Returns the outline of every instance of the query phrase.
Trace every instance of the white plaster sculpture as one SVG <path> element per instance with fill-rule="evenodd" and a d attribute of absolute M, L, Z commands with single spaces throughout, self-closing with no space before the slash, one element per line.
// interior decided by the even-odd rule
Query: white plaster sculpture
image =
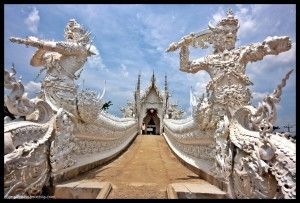
<path fill-rule="evenodd" d="M 7 89 L 11 90 L 10 94 L 6 95 L 5 94 L 4 101 L 7 107 L 10 112 L 11 113 L 17 116 L 24 116 L 32 114 L 36 111 L 38 112 L 38 118 L 36 118 L 38 122 L 42 123 L 47 122 L 50 118 L 52 116 L 53 112 L 51 108 L 48 104 L 48 103 L 39 98 L 33 99 L 31 99 L 31 100 L 27 98 L 27 94 L 25 94 L 24 87 L 20 80 L 17 81 L 15 78 L 16 72 L 14 65 L 12 65 L 12 73 L 11 73 L 6 70 L 4 70 L 4 87 Z"/>
<path fill-rule="evenodd" d="M 5 134 L 5 158 L 4 162 L 5 168 L 5 197 L 20 195 L 34 195 L 41 194 L 43 187 L 71 178 L 84 171 L 77 169 L 103 160 L 111 158 L 124 149 L 136 135 L 138 130 L 136 118 L 122 119 L 102 112 L 103 99 L 104 91 L 101 96 L 92 91 L 86 90 L 78 91 L 74 81 L 79 78 L 81 71 L 88 57 L 93 55 L 91 48 L 90 34 L 72 18 L 66 26 L 64 34 L 66 40 L 60 42 L 41 40 L 31 36 L 26 39 L 12 37 L 9 41 L 38 48 L 30 62 L 31 66 L 43 67 L 42 70 L 46 70 L 46 75 L 42 83 L 42 94 L 40 98 L 29 100 L 24 93 L 24 87 L 21 82 L 15 79 L 15 69 L 12 74 L 5 70 L 5 88 L 10 89 L 11 93 L 5 98 L 5 104 L 12 114 L 20 116 L 26 116 L 27 121 L 7 121 L 4 128 Z"/>
<path fill-rule="evenodd" d="M 135 113 L 134 115 L 134 106 L 133 102 L 128 102 L 125 107 L 121 108 L 122 114 L 123 112 L 123 117 L 126 118 L 134 117 Z"/>
<path fill-rule="evenodd" d="M 239 25 L 238 20 L 233 15 L 232 11 L 228 11 L 227 16 L 215 25 L 209 24 L 209 28 L 197 34 L 193 33 L 182 38 L 179 42 L 173 43 L 168 47 L 167 52 L 180 50 L 180 70 L 189 73 L 196 73 L 203 70 L 210 74 L 211 80 L 206 87 L 208 96 L 204 98 L 194 106 L 193 118 L 181 125 L 177 122 L 165 119 L 166 132 L 165 136 L 171 147 L 175 151 L 189 163 L 201 169 L 207 173 L 228 184 L 231 188 L 231 197 L 242 198 L 295 198 L 295 159 L 295 141 L 273 134 L 271 130 L 276 119 L 276 108 L 274 103 L 279 102 L 282 89 L 291 72 L 290 71 L 273 94 L 265 98 L 261 106 L 256 109 L 251 106 L 246 108 L 250 103 L 251 93 L 247 86 L 253 84 L 245 74 L 247 64 L 263 59 L 267 55 L 277 55 L 282 52 L 287 51 L 291 48 L 291 42 L 287 36 L 277 37 L 267 37 L 263 42 L 235 48 Z M 189 46 L 200 48 L 206 48 L 210 45 L 214 46 L 214 53 L 202 58 L 189 60 Z M 213 147 L 202 154 L 204 149 L 209 147 Z M 211 160 L 204 166 L 207 158 Z M 279 150 L 284 148 L 285 154 Z"/>
<path fill-rule="evenodd" d="M 44 101 L 39 99 L 33 100 L 29 100 L 24 93 L 24 87 L 20 81 L 16 81 L 15 76 L 16 72 L 10 73 L 5 70 L 5 88 L 12 89 L 11 93 L 6 97 L 5 102 L 9 110 L 16 115 L 20 115 L 25 116 L 33 113 L 37 108 L 38 114 L 38 119 L 31 121 L 12 121 L 5 123 L 4 130 L 4 187 L 5 197 L 7 198 L 20 195 L 25 196 L 29 195 L 30 196 L 41 194 L 43 187 L 49 183 L 50 173 L 51 169 L 49 161 L 49 151 L 51 139 L 53 139 L 53 134 L 56 128 L 55 122 L 60 122 L 59 116 L 61 115 L 63 109 L 55 115 L 53 115 L 53 111 L 49 105 Z"/>
<path fill-rule="evenodd" d="M 65 29 L 64 38 L 65 36 L 65 41 L 58 42 L 52 41 L 41 40 L 34 37 L 29 37 L 28 39 L 24 39 L 12 37 L 9 41 L 37 48 L 37 50 L 29 63 L 33 66 L 46 68 L 46 75 L 41 86 L 44 92 L 45 101 L 51 106 L 54 111 L 56 111 L 61 107 L 65 109 L 76 116 L 80 114 L 76 108 L 76 102 L 78 102 L 76 96 L 77 92 L 74 80 L 78 78 L 81 70 L 88 57 L 94 54 L 90 50 L 91 45 L 90 42 L 90 34 L 80 25 L 74 20 L 70 20 Z M 93 99 L 95 98 L 91 97 L 89 98 Z"/>
<path fill-rule="evenodd" d="M 254 196 L 255 197 L 268 198 L 272 197 L 279 198 L 296 198 L 296 159 L 295 142 L 297 141 L 290 137 L 286 137 L 285 134 L 276 133 L 272 133 L 273 125 L 276 119 L 276 109 L 275 104 L 279 102 L 282 90 L 285 85 L 288 78 L 292 71 L 289 71 L 281 83 L 272 94 L 267 96 L 257 109 L 251 106 L 245 106 L 239 109 L 235 114 L 229 127 L 230 131 L 230 140 L 236 147 L 234 161 L 234 167 L 232 176 L 233 186 L 236 197 L 243 198 Z"/>
<path fill-rule="evenodd" d="M 166 116 L 167 114 L 168 118 L 177 119 L 181 119 L 184 112 L 183 110 L 182 112 L 182 110 L 178 108 L 176 104 L 169 104 L 167 109 L 166 112 Z"/>

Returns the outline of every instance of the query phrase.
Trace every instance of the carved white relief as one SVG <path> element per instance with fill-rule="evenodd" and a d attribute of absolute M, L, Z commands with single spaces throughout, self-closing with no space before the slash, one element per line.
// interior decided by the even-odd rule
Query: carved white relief
<path fill-rule="evenodd" d="M 9 41 L 34 47 L 38 49 L 32 57 L 30 64 L 37 67 L 43 66 L 46 71 L 46 76 L 42 83 L 42 89 L 44 94 L 45 100 L 51 107 L 54 111 L 58 111 L 59 108 L 63 108 L 76 116 L 76 96 L 77 90 L 73 81 L 79 77 L 78 74 L 89 56 L 93 55 L 90 49 L 91 46 L 89 33 L 81 26 L 75 20 L 71 19 L 68 23 L 65 29 L 65 41 L 60 42 L 41 40 L 34 37 L 29 37 L 26 39 L 12 37 Z"/>
<path fill-rule="evenodd" d="M 227 16 L 215 25 L 209 24 L 209 28 L 199 33 L 193 33 L 183 38 L 177 43 L 172 43 L 167 51 L 174 51 L 180 48 L 180 71 L 194 73 L 202 70 L 207 71 L 211 78 L 207 86 L 207 96 L 202 98 L 194 107 L 192 117 L 180 120 L 164 119 L 165 137 L 175 150 L 182 154 L 191 162 L 205 162 L 212 175 L 229 183 L 232 187 L 233 198 L 296 198 L 296 165 L 295 140 L 270 131 L 276 117 L 276 103 L 280 101 L 281 92 L 291 72 L 289 72 L 274 92 L 265 98 L 263 102 L 257 109 L 249 105 L 251 95 L 248 86 L 253 84 L 245 74 L 246 64 L 260 60 L 267 55 L 276 55 L 291 48 L 291 43 L 288 37 L 268 37 L 261 43 L 235 48 L 236 36 L 239 24 L 232 12 L 228 12 Z M 74 20 L 70 20 L 65 29 L 65 41 L 59 42 L 40 40 L 32 36 L 26 39 L 10 38 L 12 42 L 38 48 L 30 62 L 34 66 L 43 66 L 47 73 L 42 83 L 43 94 L 39 99 L 29 100 L 24 93 L 24 88 L 21 82 L 15 79 L 15 70 L 12 74 L 5 70 L 5 88 L 12 90 L 4 100 L 8 108 L 13 114 L 26 117 L 27 121 L 6 122 L 4 129 L 4 185 L 5 197 L 20 195 L 39 195 L 43 187 L 49 183 L 49 178 L 79 164 L 83 158 L 97 159 L 99 154 L 113 154 L 121 151 L 134 137 L 139 129 L 136 118 L 119 118 L 101 111 L 102 103 L 101 97 L 90 91 L 78 92 L 74 82 L 79 77 L 84 64 L 89 56 L 94 55 L 91 51 L 90 34 Z M 154 82 L 147 88 L 146 93 L 136 102 L 141 102 L 149 98 L 144 107 L 158 107 L 160 116 L 164 114 L 162 106 L 166 104 L 166 95 L 160 94 Z M 214 46 L 214 53 L 202 58 L 193 60 L 189 60 L 189 47 L 206 48 L 210 45 Z M 173 115 L 180 117 L 180 110 Z M 165 111 L 175 110 L 172 106 Z M 126 114 L 132 114 L 130 107 Z M 136 105 L 136 109 L 140 110 L 140 106 Z"/>
<path fill-rule="evenodd" d="M 119 119 L 121 118 L 113 118 L 110 114 L 105 114 L 105 118 L 103 115 L 99 118 L 94 123 L 86 124 L 77 124 L 76 128 L 75 141 L 76 145 L 75 152 L 77 155 L 81 155 L 97 153 L 102 152 L 116 148 L 137 133 L 137 123 L 135 119 L 129 118 Z"/>
<path fill-rule="evenodd" d="M 27 195 L 32 196 L 41 194 L 43 186 L 48 183 L 50 175 L 50 167 L 48 162 L 49 150 L 49 144 L 52 134 L 54 126 L 53 117 L 50 121 L 44 124 L 39 124 L 27 121 L 11 122 L 5 125 L 4 132 L 4 146 L 5 151 L 4 160 L 4 190 L 6 198 L 17 195 Z"/>
<path fill-rule="evenodd" d="M 134 103 L 132 102 L 128 102 L 126 106 L 122 108 L 121 109 L 122 113 L 124 118 L 130 118 L 134 117 L 135 111 Z"/>
<path fill-rule="evenodd" d="M 232 161 L 232 151 L 230 147 L 229 132 L 229 121 L 226 115 L 224 118 L 218 122 L 218 126 L 215 132 L 214 131 L 214 136 L 216 144 L 215 153 L 215 175 L 225 180 L 226 181 L 228 181 L 229 176 L 231 175 Z"/>
<path fill-rule="evenodd" d="M 50 159 L 51 169 L 52 173 L 56 173 L 58 171 L 74 165 L 76 161 L 72 158 L 72 155 L 75 147 L 73 131 L 74 127 L 74 122 L 71 120 L 70 115 L 63 111 L 63 109 L 59 109 L 57 113 L 55 124 L 55 137 L 53 141 L 51 142 L 50 151 Z"/>
<path fill-rule="evenodd" d="M 60 42 L 41 40 L 31 36 L 26 39 L 12 37 L 9 41 L 38 48 L 30 62 L 31 66 L 43 67 L 41 71 L 46 70 L 46 75 L 42 83 L 42 94 L 39 99 L 31 100 L 27 99 L 24 93 L 24 88 L 20 81 L 16 81 L 13 73 L 5 72 L 5 87 L 12 90 L 5 102 L 10 112 L 16 115 L 26 116 L 26 121 L 7 122 L 5 126 L 5 163 L 6 167 L 5 180 L 6 187 L 5 196 L 26 195 L 36 195 L 41 193 L 43 186 L 50 184 L 49 178 L 58 183 L 60 175 L 70 168 L 77 167 L 83 156 L 89 154 L 92 160 L 97 159 L 100 153 L 111 152 L 118 153 L 134 138 L 138 131 L 137 120 L 133 118 L 119 118 L 102 111 L 104 89 L 101 96 L 90 90 L 83 90 L 79 92 L 74 81 L 79 78 L 82 68 L 88 57 L 94 54 L 91 50 L 90 34 L 79 24 L 71 18 L 65 29 L 65 41 Z M 31 166 L 32 164 L 40 167 L 40 171 Z M 29 123 L 28 119 L 34 121 Z"/>
<path fill-rule="evenodd" d="M 178 42 L 172 42 L 166 51 L 170 52 L 179 49 L 180 61 L 180 70 L 184 72 L 193 73 L 204 70 L 210 75 L 211 81 L 206 85 L 207 96 L 200 99 L 197 104 L 193 105 L 193 120 L 188 122 L 195 127 L 200 130 L 199 136 L 208 131 L 212 133 L 215 148 L 205 154 L 214 154 L 214 176 L 223 180 L 233 187 L 233 197 L 240 198 L 295 198 L 295 167 L 294 156 L 295 142 L 272 133 L 273 125 L 276 119 L 276 108 L 275 103 L 279 102 L 282 89 L 292 71 L 290 71 L 271 95 L 267 96 L 257 109 L 250 106 L 251 93 L 248 86 L 253 84 L 245 74 L 246 65 L 250 62 L 261 60 L 267 55 L 277 55 L 291 48 L 291 42 L 288 36 L 274 37 L 268 37 L 261 43 L 257 43 L 246 46 L 235 48 L 236 36 L 239 25 L 238 20 L 233 15 L 232 11 L 229 11 L 226 17 L 215 25 L 209 24 L 208 29 L 198 33 L 192 33 L 184 37 Z M 186 149 L 182 145 L 182 140 L 189 140 L 190 138 L 184 125 L 165 119 L 164 122 L 166 135 L 176 149 L 183 153 Z M 206 48 L 210 45 L 214 46 L 214 53 L 202 58 L 189 60 L 189 46 L 200 48 Z M 284 144 L 286 154 L 282 153 L 278 148 Z M 203 149 L 211 144 L 202 145 L 204 142 L 196 144 Z M 197 138 L 193 138 L 196 143 Z"/>
<path fill-rule="evenodd" d="M 267 96 L 259 106 L 257 109 L 251 106 L 240 108 L 235 114 L 230 127 L 230 136 L 231 140 L 243 156 L 239 158 L 235 158 L 235 166 L 233 175 L 233 179 L 236 184 L 244 184 L 253 183 L 251 193 L 239 190 L 234 190 L 237 191 L 235 195 L 242 198 L 246 197 L 271 198 L 296 198 L 296 173 L 295 169 L 296 165 L 295 140 L 292 138 L 287 138 L 284 134 L 272 133 L 272 128 L 276 118 L 276 110 L 275 103 L 279 103 L 282 89 L 285 85 L 288 78 L 292 71 L 289 71 L 272 94 Z M 251 174 L 255 179 L 253 180 L 248 178 L 240 179 L 241 168 L 242 168 L 244 174 Z M 247 168 L 245 166 L 246 164 L 253 167 Z M 273 184 L 265 185 L 271 181 Z M 235 186 L 235 188 L 239 188 L 239 186 Z"/>
<path fill-rule="evenodd" d="M 33 118 L 28 120 L 30 120 L 35 121 L 40 123 L 44 123 L 48 121 L 53 114 L 53 112 L 51 108 L 46 102 L 41 99 L 36 98 L 34 99 L 28 99 L 27 97 L 27 93 L 25 93 L 23 83 L 19 80 L 17 81 L 15 77 L 16 73 L 16 71 L 14 65 L 12 65 L 12 70 L 13 72 L 11 73 L 4 69 L 4 86 L 7 90 L 8 89 L 12 91 L 7 95 L 5 95 L 4 101 L 6 106 L 10 112 L 11 113 L 16 116 L 28 116 L 32 114 L 36 114 Z"/>

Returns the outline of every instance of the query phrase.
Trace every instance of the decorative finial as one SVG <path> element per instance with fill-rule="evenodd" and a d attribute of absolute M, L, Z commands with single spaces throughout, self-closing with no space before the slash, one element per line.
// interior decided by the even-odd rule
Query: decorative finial
<path fill-rule="evenodd" d="M 169 91 L 168 90 L 167 76 L 167 74 L 165 74 L 165 92 Z"/>
<path fill-rule="evenodd" d="M 227 15 L 228 16 L 223 18 L 215 25 L 213 25 L 209 20 L 208 26 L 211 31 L 212 31 L 225 30 L 223 29 L 229 30 L 227 29 L 233 30 L 235 31 L 239 29 L 239 24 L 238 19 L 234 17 L 233 12 L 231 9 L 228 9 L 226 13 Z"/>
<path fill-rule="evenodd" d="M 138 75 L 137 87 L 137 91 L 140 91 L 140 80 L 141 76 L 140 71 Z"/>
<path fill-rule="evenodd" d="M 226 13 L 228 17 L 229 16 L 231 15 L 232 17 L 234 15 L 232 9 L 228 9 Z"/>
<path fill-rule="evenodd" d="M 155 78 L 154 69 L 153 71 L 152 77 L 151 80 L 153 86 L 155 82 Z"/>

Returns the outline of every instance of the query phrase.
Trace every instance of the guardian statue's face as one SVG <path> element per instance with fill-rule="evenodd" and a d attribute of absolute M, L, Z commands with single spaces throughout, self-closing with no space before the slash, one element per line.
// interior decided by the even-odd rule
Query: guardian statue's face
<path fill-rule="evenodd" d="M 216 26 L 214 26 L 210 23 L 208 24 L 209 28 L 212 32 L 212 43 L 215 49 L 215 53 L 222 52 L 226 49 L 227 50 L 231 50 L 235 48 L 235 45 L 237 37 L 237 32 L 239 28 L 239 26 L 238 19 L 234 18 L 232 11 L 227 13 L 227 18 L 223 18 L 220 22 L 218 22 Z"/>
<path fill-rule="evenodd" d="M 219 37 L 222 39 L 221 44 L 223 44 L 224 47 L 222 47 L 223 50 L 222 51 L 226 50 L 224 49 L 231 50 L 235 48 L 235 45 L 237 37 L 237 30 L 233 30 L 229 29 L 228 30 L 224 30 L 223 35 L 223 37 Z"/>

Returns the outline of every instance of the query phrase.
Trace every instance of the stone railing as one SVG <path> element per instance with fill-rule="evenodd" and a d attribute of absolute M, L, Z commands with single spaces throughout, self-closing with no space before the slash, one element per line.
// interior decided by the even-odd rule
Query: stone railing
<path fill-rule="evenodd" d="M 137 121 L 134 119 L 124 118 L 124 119 L 113 116 L 106 113 L 101 113 L 93 123 L 77 123 L 73 130 L 73 134 L 70 134 L 70 138 L 66 139 L 66 133 L 60 135 L 62 137 L 56 137 L 53 147 L 52 166 L 54 182 L 59 182 L 73 177 L 80 173 L 87 171 L 113 158 L 126 148 L 137 135 L 138 129 Z M 67 153 L 63 153 L 64 150 Z M 68 140 L 68 143 L 65 142 Z"/>
<path fill-rule="evenodd" d="M 17 196 L 33 196 L 40 195 L 44 186 L 52 186 L 59 182 L 66 180 L 102 164 L 120 154 L 131 142 L 137 134 L 138 130 L 137 120 L 133 118 L 119 118 L 104 112 L 98 109 L 94 109 L 93 115 L 98 112 L 93 120 L 86 110 L 84 117 L 91 120 L 86 122 L 63 108 L 54 111 L 47 102 L 39 98 L 31 99 L 27 98 L 25 93 L 23 84 L 14 77 L 16 73 L 13 66 L 12 73 L 5 70 L 5 88 L 11 90 L 5 97 L 5 104 L 9 111 L 15 115 L 25 117 L 14 120 L 10 120 L 7 116 L 4 128 L 4 190 L 6 198 L 13 198 Z M 91 97 L 86 101 L 93 101 Z"/>
<path fill-rule="evenodd" d="M 273 132 L 273 125 L 276 120 L 276 105 L 280 100 L 282 89 L 285 85 L 292 71 L 289 71 L 277 87 L 272 94 L 266 96 L 257 108 L 249 105 L 243 106 L 237 109 L 229 119 L 225 116 L 219 121 L 215 129 L 209 130 L 200 130 L 194 118 L 190 118 L 183 120 L 178 120 L 164 119 L 165 138 L 172 151 L 185 163 L 200 171 L 199 176 L 218 186 L 222 189 L 228 192 L 228 196 L 232 198 L 279 198 L 291 199 L 296 198 L 296 140 L 283 133 L 277 133 Z"/>
<path fill-rule="evenodd" d="M 286 198 L 284 199 L 296 198 L 296 140 L 282 133 L 263 132 L 267 129 L 261 125 L 261 131 L 254 130 L 254 125 L 249 125 L 251 122 L 251 117 L 256 114 L 259 110 L 251 106 L 245 106 L 236 112 L 229 127 L 230 133 L 230 139 L 234 146 L 233 169 L 231 177 L 231 183 L 233 197 L 238 198 Z"/>
<path fill-rule="evenodd" d="M 4 164 L 5 168 L 4 177 L 4 189 L 6 198 L 14 197 L 19 195 L 32 196 L 41 194 L 43 186 L 50 186 L 50 178 L 53 184 L 66 180 L 102 164 L 120 154 L 131 142 L 137 134 L 137 121 L 134 119 L 127 119 L 116 121 L 111 119 L 106 116 L 100 115 L 94 123 L 90 124 L 74 123 L 70 114 L 61 108 L 49 121 L 43 124 L 29 121 L 12 121 L 5 124 L 4 129 L 5 147 Z"/>
<path fill-rule="evenodd" d="M 177 156 L 180 159 L 195 171 L 202 178 L 216 185 L 225 190 L 226 190 L 227 186 L 223 182 L 218 180 L 214 178 L 215 170 L 215 148 L 216 146 L 214 138 L 214 131 L 202 131 L 200 130 L 192 117 L 180 120 L 164 119 L 164 133 L 163 135 L 170 148 Z"/>
<path fill-rule="evenodd" d="M 55 135 L 56 126 L 55 124 L 60 118 L 63 112 L 61 111 L 56 115 L 54 115 L 47 123 L 39 123 L 27 121 L 13 121 L 9 122 L 4 125 L 4 152 L 5 150 L 4 159 L 4 188 L 5 198 L 15 197 L 19 195 L 24 196 L 33 196 L 41 194 L 42 190 L 45 185 L 49 185 L 49 181 L 51 172 L 51 167 L 49 160 L 50 153 L 49 152 L 51 141 Z"/>

